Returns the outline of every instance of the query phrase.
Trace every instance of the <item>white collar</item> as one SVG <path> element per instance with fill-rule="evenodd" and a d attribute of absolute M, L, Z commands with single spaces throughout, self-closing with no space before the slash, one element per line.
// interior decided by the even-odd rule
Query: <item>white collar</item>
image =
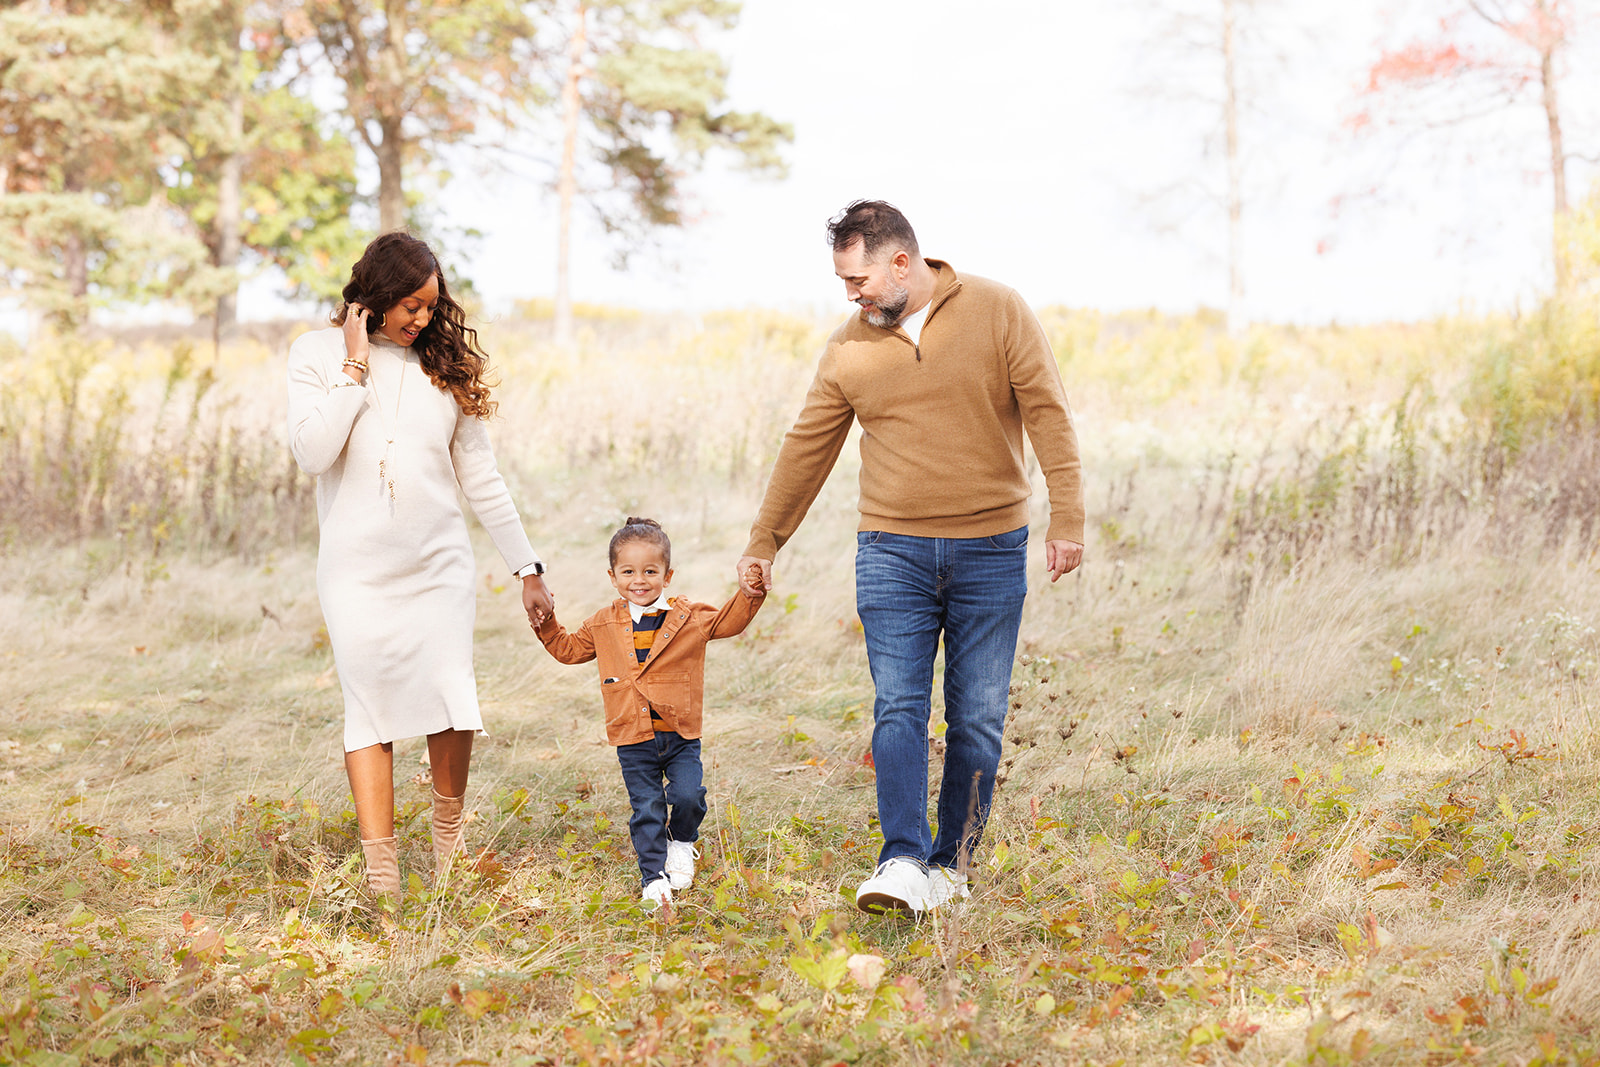
<path fill-rule="evenodd" d="M 907 334 L 913 340 L 914 344 L 920 344 L 920 333 L 932 303 L 931 298 L 923 307 L 913 314 L 906 315 L 897 323 Z"/>
<path fill-rule="evenodd" d="M 670 603 L 664 590 L 655 603 L 641 607 L 631 601 L 627 602 L 632 621 L 636 624 L 647 614 L 670 609 Z"/>

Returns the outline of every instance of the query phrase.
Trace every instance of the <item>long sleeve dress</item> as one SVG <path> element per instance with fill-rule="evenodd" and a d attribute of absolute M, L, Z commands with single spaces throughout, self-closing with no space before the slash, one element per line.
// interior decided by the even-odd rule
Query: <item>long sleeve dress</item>
<path fill-rule="evenodd" d="M 316 477 L 319 532 L 317 587 L 345 703 L 344 750 L 447 730 L 482 730 L 472 657 L 476 570 L 458 488 L 514 573 L 538 561 L 496 463 L 483 421 L 463 414 L 449 391 L 433 386 L 412 351 L 373 334 L 366 383 L 356 386 L 340 368 L 346 352 L 341 328 L 308 332 L 290 346 L 288 382 L 288 426 L 292 455 L 303 470 Z"/>

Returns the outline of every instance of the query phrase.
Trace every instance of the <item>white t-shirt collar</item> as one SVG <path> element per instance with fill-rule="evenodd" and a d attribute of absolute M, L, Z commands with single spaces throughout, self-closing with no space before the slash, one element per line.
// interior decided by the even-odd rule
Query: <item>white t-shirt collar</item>
<path fill-rule="evenodd" d="M 920 333 L 932 303 L 931 298 L 923 307 L 916 312 L 901 319 L 898 325 L 906 332 L 915 344 L 920 344 Z"/>

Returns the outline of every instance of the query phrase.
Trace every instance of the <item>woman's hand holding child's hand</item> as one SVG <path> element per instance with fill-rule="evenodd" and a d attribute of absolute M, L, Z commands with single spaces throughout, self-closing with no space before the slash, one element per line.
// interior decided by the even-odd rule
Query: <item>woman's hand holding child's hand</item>
<path fill-rule="evenodd" d="M 554 617 L 553 595 L 549 590 L 542 576 L 536 575 L 527 575 L 523 580 L 523 604 L 531 625 L 535 629 L 541 627 L 546 620 Z"/>

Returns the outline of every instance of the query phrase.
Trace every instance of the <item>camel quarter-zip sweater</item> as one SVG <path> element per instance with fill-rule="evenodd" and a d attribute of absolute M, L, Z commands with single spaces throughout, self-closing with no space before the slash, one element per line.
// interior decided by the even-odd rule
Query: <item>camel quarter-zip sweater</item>
<path fill-rule="evenodd" d="M 1038 320 L 1015 290 L 978 276 L 959 277 L 947 263 L 928 259 L 938 278 L 918 344 L 902 330 L 871 326 L 863 312 L 841 324 L 830 337 L 799 416 L 781 445 L 745 555 L 771 560 L 797 528 L 837 460 L 855 418 L 861 422 L 859 529 L 919 536 L 961 538 L 990 536 L 1026 526 L 1031 487 L 1022 449 L 1025 430 L 1044 474 L 1051 508 L 1047 539 L 1083 542 L 1085 520 L 1079 452 L 1073 420 L 1057 364 Z"/>

